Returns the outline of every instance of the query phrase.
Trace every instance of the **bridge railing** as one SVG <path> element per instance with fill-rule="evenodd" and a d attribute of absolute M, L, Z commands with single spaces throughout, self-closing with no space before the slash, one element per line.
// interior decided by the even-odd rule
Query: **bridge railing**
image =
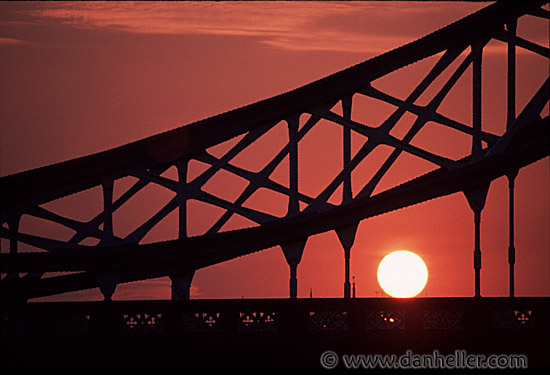
<path fill-rule="evenodd" d="M 442 331 L 549 330 L 550 307 L 548 298 L 525 297 L 511 300 L 506 298 L 423 298 L 412 300 L 396 300 L 387 298 L 361 299 L 321 299 L 273 300 L 267 299 L 164 301 L 142 301 L 34 303 L 2 313 L 2 334 L 23 335 L 76 335 L 80 334 L 141 335 L 154 334 L 185 335 L 198 333 L 211 334 L 236 334 L 250 332 L 280 333 L 345 332 L 395 332 Z"/>
<path fill-rule="evenodd" d="M 550 336 L 550 298 L 417 298 L 409 300 L 398 300 L 386 298 L 348 299 L 296 299 L 84 302 L 58 303 L 29 303 L 2 313 L 2 362 L 8 367 L 156 367 L 269 367 L 320 367 L 320 356 L 327 351 L 342 354 L 377 354 L 400 355 L 409 351 L 419 354 L 433 354 L 436 350 L 444 356 L 459 352 L 477 355 L 512 354 L 527 357 L 529 367 L 548 367 L 547 343 Z"/>

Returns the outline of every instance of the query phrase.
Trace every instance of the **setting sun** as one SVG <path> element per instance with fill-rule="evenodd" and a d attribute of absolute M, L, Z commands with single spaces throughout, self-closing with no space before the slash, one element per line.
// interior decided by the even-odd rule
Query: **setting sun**
<path fill-rule="evenodd" d="M 426 285 L 428 278 L 428 271 L 426 266 L 421 257 L 414 253 L 409 251 L 402 250 L 400 251 L 395 251 L 385 256 L 380 263 L 378 268 L 377 275 L 379 284 L 384 291 L 386 293 L 392 297 L 399 298 L 408 298 L 413 297 L 420 293 Z"/>

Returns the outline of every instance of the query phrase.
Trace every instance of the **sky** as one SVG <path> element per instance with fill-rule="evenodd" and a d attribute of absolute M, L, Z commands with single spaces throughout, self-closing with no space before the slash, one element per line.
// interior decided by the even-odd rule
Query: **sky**
<path fill-rule="evenodd" d="M 0 177 L 103 151 L 287 92 L 422 37 L 491 3 L 485 2 L 310 2 L 0 2 Z M 405 249 L 417 252 L 426 262 L 430 276 L 423 296 L 473 296 L 473 215 L 463 194 L 455 194 L 360 222 L 351 258 L 351 274 L 355 277 L 357 297 L 384 297 L 376 279 L 376 269 L 383 256 L 393 250 Z M 516 295 L 550 296 L 550 166 L 547 158 L 521 170 L 516 180 Z M 191 298 L 287 298 L 289 271 L 281 249 L 277 247 L 197 271 L 192 283 Z M 482 296 L 506 296 L 508 292 L 508 224 L 507 179 L 501 178 L 492 182 L 482 220 Z M 298 271 L 298 297 L 339 297 L 343 295 L 344 254 L 334 231 L 309 238 Z M 337 148 L 331 154 L 333 138 L 340 134 L 328 126 L 303 141 L 300 189 L 314 196 L 340 164 Z M 505 45 L 491 42 L 484 50 L 484 84 L 483 129 L 502 135 L 505 116 Z M 549 60 L 518 50 L 518 109 L 547 77 Z M 414 139 L 414 144 L 458 159 L 470 146 L 467 140 L 436 127 Z M 436 61 L 433 57 L 381 79 L 377 86 L 403 99 Z M 170 299 L 170 280 L 164 278 L 118 286 L 113 299 Z M 442 108 L 449 116 L 465 123 L 471 122 L 471 97 L 462 94 L 472 86 L 466 75 Z M 353 119 L 376 122 L 387 118 L 389 108 L 358 99 L 354 104 Z M 518 25 L 518 34 L 548 47 L 548 24 L 536 19 Z M 379 190 L 429 171 L 425 165 L 408 164 L 406 158 L 393 177 L 381 182 Z M 188 208 L 197 219 L 189 225 L 190 236 L 203 232 L 215 213 L 210 208 L 199 205 Z M 72 196 L 62 208 L 73 218 L 88 219 L 95 213 Z M 170 238 L 167 228 L 177 220 L 172 214 L 148 236 L 149 242 Z M 153 190 L 147 193 L 139 209 L 144 216 L 165 196 Z M 138 206 L 118 212 L 121 232 L 130 228 Z M 57 230 L 24 216 L 22 226 L 49 235 Z M 231 200 L 243 188 L 237 183 L 212 186 Z M 98 289 L 56 297 L 63 299 L 102 299 Z M 241 157 L 240 162 L 250 168 L 265 155 L 259 149 Z M 367 163 L 353 176 L 356 190 L 370 170 Z M 256 148 L 277 148 L 276 135 Z M 373 155 L 374 162 L 388 151 L 382 148 Z M 362 142 L 356 135 L 352 145 L 355 153 Z M 190 166 L 190 174 L 200 171 L 199 164 Z M 281 206 L 265 207 L 279 214 Z M 274 179 L 287 177 L 283 168 Z M 6 240 L 2 240 L 2 252 L 7 251 Z M 91 191 L 88 196 L 97 198 L 98 191 Z M 257 205 L 269 198 L 259 196 Z"/>

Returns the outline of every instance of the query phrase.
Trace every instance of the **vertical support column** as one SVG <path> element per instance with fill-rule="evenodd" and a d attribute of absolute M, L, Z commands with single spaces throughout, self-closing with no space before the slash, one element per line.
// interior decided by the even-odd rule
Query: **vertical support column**
<path fill-rule="evenodd" d="M 345 264 L 344 294 L 344 298 L 351 298 L 350 267 L 350 263 L 351 249 L 353 245 L 358 224 L 353 225 L 353 226 L 336 230 L 338 236 L 344 250 Z M 343 127 L 343 169 L 351 162 L 351 130 L 347 127 Z M 352 199 L 351 173 L 349 173 L 344 177 L 343 184 L 342 204 L 349 203 Z M 351 120 L 352 103 L 352 96 L 345 96 L 342 100 L 343 117 L 348 120 Z"/>
<path fill-rule="evenodd" d="M 483 156 L 481 136 L 482 126 L 482 55 L 483 43 L 477 42 L 471 45 L 473 64 L 472 87 L 472 123 L 473 129 L 471 159 L 472 163 L 480 160 Z M 489 185 L 466 191 L 465 194 L 470 206 L 474 213 L 474 249 L 473 258 L 475 278 L 475 297 L 481 297 L 480 287 L 481 281 L 481 248 L 480 241 L 481 213 L 484 206 Z"/>
<path fill-rule="evenodd" d="M 105 301 L 111 301 L 114 293 L 118 284 L 120 276 L 120 272 L 108 272 L 106 273 L 100 273 L 95 275 L 97 280 L 99 284 L 99 288 L 103 296 Z"/>
<path fill-rule="evenodd" d="M 287 118 L 289 137 L 289 203 L 287 216 L 291 216 L 299 213 L 298 182 L 298 142 L 299 114 Z M 297 267 L 301 259 L 307 238 L 305 240 L 281 245 L 284 254 L 290 269 L 289 292 L 290 298 L 297 298 Z"/>
<path fill-rule="evenodd" d="M 185 193 L 183 186 L 187 183 L 188 161 L 187 159 L 176 164 L 177 171 L 178 175 L 178 183 L 177 198 L 179 213 L 179 217 L 178 236 L 180 239 L 187 238 L 187 207 L 186 205 L 187 201 Z"/>
<path fill-rule="evenodd" d="M 482 158 L 481 130 L 482 126 L 482 48 L 483 48 L 481 43 L 476 43 L 471 46 L 472 49 L 473 65 L 472 108 L 473 137 L 472 140 L 472 156 L 471 161 L 474 162 Z"/>
<path fill-rule="evenodd" d="M 358 223 L 351 226 L 335 229 L 341 244 L 344 249 L 345 261 L 345 270 L 344 293 L 344 298 L 351 298 L 350 269 L 350 253 L 355 239 Z"/>
<path fill-rule="evenodd" d="M 481 214 L 485 204 L 489 187 L 489 183 L 464 192 L 470 206 L 474 213 L 474 246 L 473 259 L 475 278 L 475 297 L 481 297 L 480 287 L 481 281 Z"/>
<path fill-rule="evenodd" d="M 517 175 L 517 171 L 507 175 L 509 184 L 509 245 L 508 252 L 509 274 L 509 293 L 510 297 L 514 297 L 515 283 L 514 271 L 515 263 L 515 257 L 514 234 L 514 189 L 515 179 Z"/>
<path fill-rule="evenodd" d="M 177 163 L 176 166 L 178 174 L 178 186 L 177 197 L 179 217 L 178 234 L 179 239 L 187 238 L 187 198 L 185 193 L 184 186 L 187 182 L 188 160 L 184 160 Z M 171 300 L 186 300 L 190 299 L 190 290 L 193 277 L 194 277 L 195 271 L 187 273 L 177 274 L 170 275 L 171 285 Z"/>
<path fill-rule="evenodd" d="M 190 272 L 192 273 L 173 275 L 170 276 L 171 283 L 171 300 L 190 300 L 190 291 L 192 280 L 194 276 L 194 272 Z"/>
<path fill-rule="evenodd" d="M 292 263 L 294 264 L 289 264 L 290 268 L 289 290 L 289 297 L 294 299 L 297 298 L 297 267 L 298 263 Z"/>
<path fill-rule="evenodd" d="M 114 179 L 108 178 L 102 182 L 103 196 L 103 236 L 101 242 L 102 245 L 108 245 L 113 243 L 114 236 L 113 225 L 113 201 Z"/>
<path fill-rule="evenodd" d="M 113 202 L 114 178 L 107 178 L 102 182 L 103 196 L 103 235 L 100 244 L 101 246 L 112 245 L 114 242 L 113 217 Z M 112 297 L 117 287 L 120 276 L 120 272 L 108 272 L 104 273 L 99 273 L 95 275 L 99 285 L 99 288 L 104 297 L 104 301 L 111 301 Z"/>
<path fill-rule="evenodd" d="M 289 135 L 289 185 L 290 193 L 289 197 L 288 216 L 299 213 L 298 186 L 298 137 L 299 119 L 299 115 L 295 115 L 287 119 Z"/>
<path fill-rule="evenodd" d="M 345 126 L 343 128 L 343 169 L 350 163 L 351 159 L 351 129 Z M 343 186 L 343 193 L 342 202 L 343 204 L 347 203 L 352 200 L 351 172 L 344 177 Z M 347 120 L 351 120 L 352 100 L 352 96 L 346 96 L 342 101 L 343 117 Z"/>
<path fill-rule="evenodd" d="M 351 246 L 349 247 L 344 247 L 345 264 L 344 287 L 344 298 L 350 298 L 351 296 L 350 274 L 350 260 Z"/>
<path fill-rule="evenodd" d="M 516 94 L 516 50 L 515 44 L 508 42 L 507 69 L 507 129 L 509 129 L 515 120 Z M 515 36 L 517 28 L 517 21 L 515 20 L 506 25 L 509 32 Z"/>
<path fill-rule="evenodd" d="M 508 42 L 507 71 L 507 130 L 509 130 L 516 118 L 516 58 L 516 47 L 514 43 Z M 514 195 L 515 181 L 518 171 L 514 171 L 507 175 L 509 186 L 509 245 L 508 252 L 509 274 L 509 293 L 510 297 L 515 297 L 515 277 L 514 273 L 515 261 L 514 228 Z M 506 24 L 507 31 L 515 37 L 517 30 L 517 19 Z"/>
<path fill-rule="evenodd" d="M 481 278 L 480 280 L 481 262 L 481 255 L 480 236 L 481 214 L 481 210 L 474 209 L 474 238 L 475 236 L 474 247 L 473 260 L 475 276 L 475 297 L 481 297 L 480 288 Z"/>
<path fill-rule="evenodd" d="M 297 267 L 300 261 L 304 250 L 307 239 L 297 242 L 282 244 L 281 247 L 285 256 L 286 260 L 289 265 L 290 270 L 289 291 L 289 295 L 291 299 L 297 298 Z"/>

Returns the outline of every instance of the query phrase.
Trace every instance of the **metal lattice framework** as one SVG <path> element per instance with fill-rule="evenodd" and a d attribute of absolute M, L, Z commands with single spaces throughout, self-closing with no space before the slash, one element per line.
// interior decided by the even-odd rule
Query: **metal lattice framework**
<path fill-rule="evenodd" d="M 0 179 L 1 220 L 0 237 L 9 240 L 9 253 L 1 253 L 3 299 L 20 300 L 98 287 L 108 300 L 119 283 L 169 276 L 173 280 L 173 298 L 187 298 L 193 274 L 198 269 L 275 246 L 281 246 L 290 267 L 290 296 L 296 297 L 296 269 L 309 236 L 335 229 L 345 251 L 346 261 L 345 297 L 350 297 L 349 256 L 358 223 L 363 219 L 455 192 L 464 192 L 475 214 L 476 232 L 474 267 L 476 271 L 476 295 L 479 295 L 479 271 L 480 267 L 479 222 L 489 184 L 498 177 L 508 176 L 513 194 L 513 180 L 519 169 L 549 155 L 549 120 L 540 116 L 549 99 L 550 84 L 548 78 L 516 115 L 516 48 L 550 59 L 550 49 L 516 35 L 517 19 L 524 17 L 550 18 L 543 2 L 503 2 L 494 4 L 414 42 L 287 93 L 124 146 L 97 154 L 5 177 Z M 342 136 L 337 141 L 343 153 L 341 170 L 314 196 L 306 195 L 301 188 L 298 150 L 304 139 L 320 124 L 341 128 Z M 501 136 L 482 129 L 481 106 L 482 60 L 484 49 L 492 39 L 507 44 L 507 100 L 508 106 L 506 130 Z M 124 236 L 118 236 L 113 217 L 132 198 L 151 185 L 159 186 L 171 193 L 171 199 L 146 220 Z M 472 150 L 461 159 L 438 154 L 413 144 L 413 138 L 430 122 L 470 137 Z M 388 76 L 402 68 L 432 56 L 438 61 L 406 98 L 400 99 L 375 87 L 375 80 Z M 48 203 L 99 186 L 103 199 L 98 204 L 99 213 L 88 221 L 75 220 L 44 207 Z M 472 120 L 469 125 L 437 112 L 441 103 L 470 67 L 472 71 Z M 288 132 L 280 150 L 257 170 L 243 167 L 234 161 L 273 129 L 282 127 Z M 434 170 L 375 194 L 375 188 L 401 155 L 411 155 L 431 164 Z M 194 200 L 219 208 L 223 212 L 204 234 L 188 236 L 188 224 L 197 218 L 189 215 L 187 203 Z M 66 241 L 20 231 L 20 221 L 24 214 L 69 228 L 74 234 Z M 394 107 L 392 113 L 380 123 L 365 123 L 352 117 L 352 110 L 361 96 Z M 370 179 L 357 191 L 352 192 L 352 173 L 380 146 L 391 150 Z M 236 199 L 231 200 L 210 192 L 204 187 L 223 172 L 247 182 Z M 154 243 L 144 243 L 145 236 L 172 212 L 178 212 L 178 238 Z M 285 197 L 284 215 L 277 215 L 250 201 L 262 189 Z M 393 136 L 392 131 L 405 114 L 415 115 L 415 121 L 403 137 Z M 445 73 L 449 76 L 425 106 L 417 102 Z M 224 226 L 234 217 L 245 217 L 251 225 L 227 231 Z M 135 182 L 115 198 L 114 187 L 130 175 Z M 282 166 L 288 175 L 287 183 L 277 182 L 272 173 Z M 208 167 L 190 178 L 189 166 L 197 161 Z M 356 152 L 352 152 L 351 136 L 361 135 L 363 142 Z M 229 145 L 220 156 L 211 151 L 214 146 Z M 41 250 L 25 253 L 19 249 L 21 243 Z M 512 278 L 514 251 L 511 233 L 510 264 Z M 66 272 L 60 276 L 44 277 L 48 272 Z M 334 203 L 330 198 L 341 193 L 341 201 Z M 89 238 L 96 239 L 97 244 L 87 245 Z"/>

